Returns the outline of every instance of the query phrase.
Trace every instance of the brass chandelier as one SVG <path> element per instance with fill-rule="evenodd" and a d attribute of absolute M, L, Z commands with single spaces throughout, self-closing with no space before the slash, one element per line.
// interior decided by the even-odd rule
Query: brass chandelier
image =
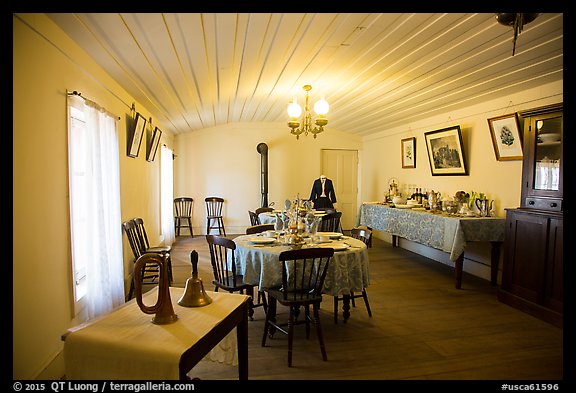
<path fill-rule="evenodd" d="M 309 92 L 313 87 L 310 85 L 304 85 L 303 88 L 306 92 L 305 101 L 304 114 L 302 118 L 302 126 L 298 120 L 298 119 L 302 112 L 302 108 L 297 104 L 295 96 L 288 107 L 288 114 L 290 118 L 288 124 L 291 129 L 291 134 L 295 135 L 299 140 L 299 136 L 304 133 L 306 136 L 311 132 L 316 139 L 317 134 L 323 131 L 328 122 L 326 118 L 329 108 L 328 102 L 323 98 L 314 104 L 314 110 L 318 116 L 314 122 L 317 127 L 313 127 L 312 120 L 312 116 L 309 105 Z"/>

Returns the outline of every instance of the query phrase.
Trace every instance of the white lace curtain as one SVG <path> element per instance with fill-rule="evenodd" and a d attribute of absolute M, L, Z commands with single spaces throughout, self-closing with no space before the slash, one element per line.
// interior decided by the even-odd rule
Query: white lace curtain
<path fill-rule="evenodd" d="M 543 160 L 536 162 L 535 175 L 535 189 L 544 190 L 559 190 L 560 166 L 560 160 L 551 160 L 545 157 Z"/>
<path fill-rule="evenodd" d="M 75 285 L 78 286 L 79 278 L 76 273 L 81 271 L 81 277 L 85 282 L 81 300 L 84 304 L 84 315 L 89 319 L 105 314 L 124 302 L 124 279 L 120 201 L 119 156 L 117 118 L 90 101 L 76 96 L 69 96 L 69 105 L 77 115 L 75 126 L 69 127 L 69 168 L 72 256 L 75 269 Z"/>
<path fill-rule="evenodd" d="M 174 242 L 175 238 L 173 203 L 173 153 L 171 149 L 164 145 L 161 145 L 160 157 L 161 177 L 161 230 L 163 237 L 163 245 L 170 245 Z"/>

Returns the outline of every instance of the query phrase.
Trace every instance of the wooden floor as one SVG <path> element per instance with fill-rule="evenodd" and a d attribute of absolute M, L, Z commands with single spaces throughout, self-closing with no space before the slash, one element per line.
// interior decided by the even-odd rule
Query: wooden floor
<path fill-rule="evenodd" d="M 287 336 L 278 333 L 261 348 L 264 316 L 262 308 L 256 309 L 253 321 L 249 321 L 249 379 L 269 380 L 484 380 L 489 381 L 530 380 L 534 381 L 563 380 L 563 330 L 497 301 L 495 288 L 487 281 L 464 273 L 462 290 L 454 289 L 453 271 L 450 267 L 377 239 L 373 239 L 374 245 L 370 250 L 370 284 L 368 294 L 373 316 L 369 318 L 362 300 L 358 301 L 347 324 L 333 322 L 333 298 L 324 296 L 320 315 L 328 357 L 328 362 L 322 361 L 320 350 L 313 329 L 309 340 L 305 339 L 303 325 L 296 326 L 292 368 L 287 367 Z M 199 274 L 206 290 L 213 290 L 208 248 L 204 236 L 180 236 L 173 247 L 172 259 L 174 274 L 174 285 L 183 287 L 187 278 L 192 275 L 189 254 L 194 248 L 199 254 Z M 202 360 L 189 375 L 204 380 L 238 379 L 237 367 Z M 279 319 L 287 314 L 279 305 Z"/>

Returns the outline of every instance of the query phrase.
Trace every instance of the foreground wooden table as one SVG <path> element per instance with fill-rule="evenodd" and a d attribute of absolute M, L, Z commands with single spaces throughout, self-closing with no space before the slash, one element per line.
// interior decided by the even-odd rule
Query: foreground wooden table
<path fill-rule="evenodd" d="M 64 352 L 67 379 L 87 379 L 100 380 L 129 379 L 154 380 L 187 379 L 187 373 L 208 354 L 227 359 L 225 363 L 234 364 L 237 355 L 239 379 L 248 380 L 248 296 L 242 295 L 207 291 L 213 302 L 207 306 L 195 308 L 180 307 L 177 302 L 183 293 L 184 288 L 170 288 L 171 300 L 179 321 L 166 325 L 157 325 L 150 322 L 153 315 L 143 314 L 134 299 L 107 315 L 89 324 L 70 329 L 63 337 L 65 341 Z M 145 293 L 143 303 L 151 305 L 155 303 L 157 298 L 157 288 Z M 233 340 L 233 331 L 236 327 L 236 340 Z"/>

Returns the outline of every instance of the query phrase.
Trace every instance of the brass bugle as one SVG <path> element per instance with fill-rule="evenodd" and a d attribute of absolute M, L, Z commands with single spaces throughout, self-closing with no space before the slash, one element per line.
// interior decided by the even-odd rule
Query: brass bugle
<path fill-rule="evenodd" d="M 137 303 L 142 311 L 147 314 L 155 314 L 152 320 L 153 323 L 161 325 L 176 322 L 178 318 L 173 309 L 171 301 L 169 286 L 168 258 L 169 254 L 167 253 L 163 255 L 155 253 L 148 253 L 140 256 L 136 261 L 134 268 L 134 285 Z M 144 304 L 142 298 L 142 277 L 144 269 L 151 264 L 155 264 L 159 267 L 158 290 L 158 297 L 157 301 L 154 305 L 150 306 Z"/>

